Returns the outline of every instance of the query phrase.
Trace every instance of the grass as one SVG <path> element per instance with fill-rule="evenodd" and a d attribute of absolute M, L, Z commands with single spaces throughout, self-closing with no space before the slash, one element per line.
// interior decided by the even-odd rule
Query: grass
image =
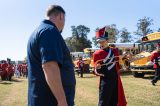
<path fill-rule="evenodd" d="M 123 75 L 122 78 L 124 88 L 128 104 L 127 106 L 160 106 L 160 101 L 159 103 L 160 97 L 160 80 L 157 84 L 156 82 L 156 86 L 152 86 L 150 82 L 152 78 L 149 76 L 144 77 L 146 78 L 135 78 L 131 76 L 133 75 Z M 15 79 L 11 82 L 5 81 L 0 81 L 0 106 L 27 106 L 27 79 L 23 78 L 17 79 L 13 78 Z M 98 100 L 98 83 L 99 77 L 89 74 L 85 74 L 84 77 L 85 78 L 78 78 L 80 77 L 76 76 L 77 81 L 76 90 L 75 102 L 75 106 L 97 106 Z"/>
<path fill-rule="evenodd" d="M 6 81 L 0 81 L 0 106 L 27 106 L 27 80 L 22 78 L 18 79 L 13 79 L 13 81 L 12 82 Z"/>

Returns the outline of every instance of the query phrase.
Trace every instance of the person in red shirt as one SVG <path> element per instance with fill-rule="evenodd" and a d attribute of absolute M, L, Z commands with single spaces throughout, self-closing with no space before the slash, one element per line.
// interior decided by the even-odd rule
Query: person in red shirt
<path fill-rule="evenodd" d="M 78 74 L 78 76 L 80 71 L 80 77 L 83 78 L 84 65 L 84 62 L 81 56 L 80 55 L 78 62 L 77 63 L 79 71 Z"/>
<path fill-rule="evenodd" d="M 1 69 L 2 65 L 0 64 L 0 74 L 1 76 L 2 68 Z"/>
<path fill-rule="evenodd" d="M 99 76 L 100 76 L 99 91 L 99 101 L 98 106 L 126 106 L 127 103 L 126 100 L 122 84 L 119 71 L 119 61 L 118 49 L 109 47 L 108 44 L 109 32 L 107 31 L 107 27 L 103 27 L 105 28 L 99 29 L 96 33 L 96 39 L 100 47 L 100 49 L 93 54 L 93 58 L 95 69 L 95 74 Z"/>
<path fill-rule="evenodd" d="M 18 70 L 20 74 L 21 77 L 22 75 L 22 64 L 18 64 Z"/>
<path fill-rule="evenodd" d="M 8 65 L 7 61 L 4 60 L 2 64 L 1 65 L 1 71 L 2 69 L 1 76 L 2 81 L 3 80 L 7 80 L 7 69 Z"/>
<path fill-rule="evenodd" d="M 157 50 L 156 51 L 152 53 L 151 57 L 151 61 L 154 63 L 154 67 L 153 67 L 155 70 L 155 75 L 152 81 L 151 80 L 152 85 L 156 86 L 155 85 L 155 84 L 158 80 L 160 76 L 160 43 L 158 43 L 157 46 Z"/>
<path fill-rule="evenodd" d="M 28 73 L 27 64 L 25 63 L 22 64 L 22 68 L 23 78 L 25 75 L 26 79 L 28 77 Z"/>
<path fill-rule="evenodd" d="M 7 80 L 10 81 L 11 81 L 11 79 L 14 74 L 14 68 L 13 64 L 10 64 L 9 62 L 7 69 Z"/>

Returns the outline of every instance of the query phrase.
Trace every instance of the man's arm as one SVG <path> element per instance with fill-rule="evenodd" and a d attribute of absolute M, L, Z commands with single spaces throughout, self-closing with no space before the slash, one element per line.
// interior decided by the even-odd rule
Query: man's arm
<path fill-rule="evenodd" d="M 57 100 L 58 102 L 58 106 L 67 106 L 66 98 L 65 95 L 64 90 L 62 84 L 60 73 L 60 70 L 58 65 L 57 62 L 51 61 L 52 62 L 48 62 L 42 65 L 43 70 L 45 75 L 46 80 L 53 94 Z"/>

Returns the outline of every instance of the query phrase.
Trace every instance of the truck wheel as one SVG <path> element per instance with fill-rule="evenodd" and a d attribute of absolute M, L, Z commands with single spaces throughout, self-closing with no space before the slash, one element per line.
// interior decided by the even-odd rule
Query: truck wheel
<path fill-rule="evenodd" d="M 137 78 L 143 78 L 145 74 L 144 73 L 132 72 L 134 77 Z"/>

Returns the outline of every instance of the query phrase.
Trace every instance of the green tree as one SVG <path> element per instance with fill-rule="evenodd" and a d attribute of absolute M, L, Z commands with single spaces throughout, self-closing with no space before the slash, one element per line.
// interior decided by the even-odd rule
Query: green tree
<path fill-rule="evenodd" d="M 93 38 L 92 36 L 92 41 L 94 46 L 97 47 L 98 47 L 98 44 L 96 40 L 96 39 L 95 35 Z"/>
<path fill-rule="evenodd" d="M 123 28 L 120 32 L 120 36 L 119 34 L 120 38 L 120 42 L 122 43 L 131 42 L 132 40 L 132 36 L 131 38 L 130 32 L 127 32 L 129 31 L 125 28 Z"/>
<path fill-rule="evenodd" d="M 160 32 L 160 28 L 158 28 L 157 32 Z"/>
<path fill-rule="evenodd" d="M 96 40 L 96 36 L 95 35 L 93 38 L 92 36 L 92 41 L 95 47 L 99 47 L 98 46 L 97 44 L 98 44 Z M 95 30 L 95 32 L 99 30 L 98 26 Z M 96 33 L 94 34 L 96 35 Z"/>
<path fill-rule="evenodd" d="M 152 28 L 151 30 L 150 27 L 152 24 L 153 26 L 153 19 L 150 19 L 149 17 L 145 17 L 143 18 L 138 20 L 137 27 L 138 28 L 136 32 L 134 32 L 135 34 L 141 36 L 139 37 L 146 36 L 148 34 L 153 32 Z"/>
<path fill-rule="evenodd" d="M 65 40 L 66 43 L 70 51 L 73 51 L 74 49 L 73 45 L 72 47 L 73 42 L 72 37 L 67 37 Z"/>
<path fill-rule="evenodd" d="M 65 39 L 66 43 L 68 46 L 70 50 L 70 51 L 75 52 L 83 51 L 84 48 L 91 48 L 92 47 L 91 44 L 92 44 L 90 40 L 88 40 L 87 35 L 90 31 L 91 30 L 87 27 L 83 25 L 78 25 L 80 26 L 75 27 L 77 26 L 71 26 L 72 30 L 72 36 Z"/>
<path fill-rule="evenodd" d="M 119 30 L 117 29 L 116 24 L 112 24 L 107 26 L 106 26 L 109 30 L 109 37 L 108 38 L 110 43 L 116 43 L 118 39 Z"/>

